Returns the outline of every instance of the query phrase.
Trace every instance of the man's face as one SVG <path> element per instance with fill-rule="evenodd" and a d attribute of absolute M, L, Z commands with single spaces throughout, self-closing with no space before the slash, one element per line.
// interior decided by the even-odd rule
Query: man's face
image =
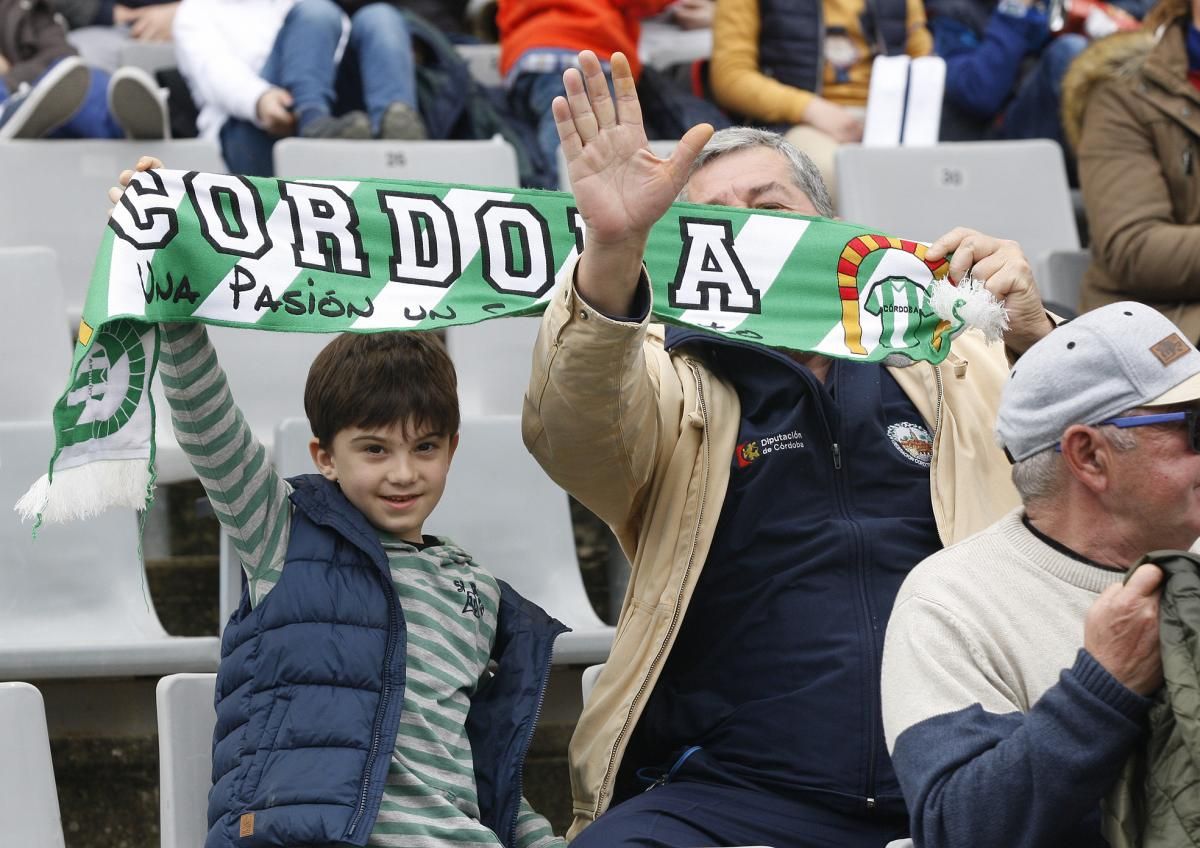
<path fill-rule="evenodd" d="M 1135 427 L 1137 446 L 1131 450 L 1114 453 L 1112 502 L 1121 512 L 1127 535 L 1140 535 L 1141 539 L 1131 539 L 1137 549 L 1145 551 L 1168 548 L 1187 550 L 1200 536 L 1200 454 L 1191 449 L 1189 433 L 1184 422 Z"/>
<path fill-rule="evenodd" d="M 776 210 L 815 216 L 819 214 L 808 197 L 795 185 L 789 161 L 781 153 L 766 147 L 753 147 L 722 155 L 693 174 L 687 185 L 687 199 L 694 203 L 722 205 L 739 208 Z"/>
<path fill-rule="evenodd" d="M 428 432 L 428 428 L 408 428 L 395 425 L 384 428 L 349 427 L 336 433 L 328 450 L 321 447 L 314 438 L 312 449 L 314 462 L 325 477 L 338 483 L 346 497 L 376 529 L 414 543 L 421 543 L 424 522 L 441 498 L 458 437 Z"/>

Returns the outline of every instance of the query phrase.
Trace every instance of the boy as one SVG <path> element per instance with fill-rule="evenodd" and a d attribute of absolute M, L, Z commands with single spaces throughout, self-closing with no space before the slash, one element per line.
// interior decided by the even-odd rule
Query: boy
<path fill-rule="evenodd" d="M 314 433 L 310 448 L 319 473 L 285 481 L 275 472 L 235 406 L 203 325 L 172 323 L 161 326 L 160 372 L 178 436 L 244 564 L 248 588 L 223 634 L 206 848 L 347 844 L 379 846 L 511 846 L 542 848 L 565 845 L 521 797 L 521 769 L 547 679 L 553 638 L 566 628 L 495 579 L 452 542 L 423 534 L 424 522 L 440 498 L 458 438 L 459 413 L 453 365 L 435 337 L 416 332 L 341 335 L 324 348 L 309 369 L 304 406 Z M 162 165 L 143 158 L 139 170 Z"/>

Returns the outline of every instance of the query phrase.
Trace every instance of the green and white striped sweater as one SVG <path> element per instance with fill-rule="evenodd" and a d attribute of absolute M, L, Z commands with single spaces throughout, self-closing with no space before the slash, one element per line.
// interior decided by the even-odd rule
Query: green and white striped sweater
<path fill-rule="evenodd" d="M 383 848 L 430 848 L 448 846 L 500 846 L 499 837 L 480 823 L 471 749 L 464 725 L 471 697 L 486 668 L 494 638 L 499 591 L 496 580 L 447 541 L 420 550 L 405 541 L 380 534 L 408 630 L 404 707 L 380 811 L 367 845 Z M 251 604 L 257 606 L 276 584 L 283 568 L 291 521 L 290 486 L 272 467 L 263 446 L 255 439 L 234 402 L 204 327 L 198 324 L 163 324 L 160 372 L 179 444 L 186 452 L 242 562 L 249 581 Z M 566 845 L 554 836 L 547 821 L 522 800 L 518 821 L 518 847 L 537 848 Z"/>

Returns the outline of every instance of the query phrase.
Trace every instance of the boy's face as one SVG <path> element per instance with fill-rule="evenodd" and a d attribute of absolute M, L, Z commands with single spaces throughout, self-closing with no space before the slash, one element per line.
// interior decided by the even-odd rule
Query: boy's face
<path fill-rule="evenodd" d="M 423 523 L 439 501 L 444 489 L 449 466 L 458 442 L 458 435 L 433 434 L 424 427 L 407 427 L 398 424 L 387 427 L 370 429 L 351 427 L 337 432 L 328 451 L 314 438 L 310 444 L 310 451 L 319 472 L 329 480 L 337 482 L 350 503 L 360 510 L 374 528 L 414 543 L 421 543 Z"/>

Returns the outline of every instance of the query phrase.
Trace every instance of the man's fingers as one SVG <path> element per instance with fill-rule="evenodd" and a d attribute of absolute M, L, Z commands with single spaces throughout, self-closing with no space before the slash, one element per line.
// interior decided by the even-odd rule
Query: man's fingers
<path fill-rule="evenodd" d="M 114 186 L 109 188 L 107 193 L 110 203 L 115 204 L 119 201 L 123 194 L 123 189 Z"/>
<path fill-rule="evenodd" d="M 579 53 L 579 61 L 593 113 L 600 128 L 607 128 L 616 125 L 616 110 L 602 66 L 594 53 L 586 50 Z"/>
<path fill-rule="evenodd" d="M 714 128 L 709 124 L 703 123 L 693 127 L 687 131 L 676 146 L 669 159 L 671 170 L 677 184 L 681 186 L 692 164 L 714 133 Z"/>
<path fill-rule="evenodd" d="M 567 101 L 578 133 L 585 144 L 593 140 L 598 135 L 598 124 L 585 88 L 582 74 L 576 69 L 571 68 L 565 72 L 563 78 Z"/>
<path fill-rule="evenodd" d="M 1145 598 L 1155 596 L 1163 579 L 1163 573 L 1161 569 L 1153 564 L 1147 563 L 1137 568 L 1124 585 L 1127 590 Z"/>
<path fill-rule="evenodd" d="M 926 253 L 926 259 L 937 261 L 956 251 L 961 241 L 974 231 L 961 227 L 956 227 L 931 243 Z"/>
<path fill-rule="evenodd" d="M 564 156 L 570 161 L 582 153 L 583 143 L 578 133 L 570 108 L 565 97 L 559 96 L 552 101 L 551 108 Z"/>
<path fill-rule="evenodd" d="M 613 54 L 610 61 L 616 102 L 616 111 L 618 121 L 623 124 L 642 125 L 642 113 L 640 107 L 640 101 L 637 95 L 636 84 L 628 60 L 623 53 L 618 52 Z"/>

